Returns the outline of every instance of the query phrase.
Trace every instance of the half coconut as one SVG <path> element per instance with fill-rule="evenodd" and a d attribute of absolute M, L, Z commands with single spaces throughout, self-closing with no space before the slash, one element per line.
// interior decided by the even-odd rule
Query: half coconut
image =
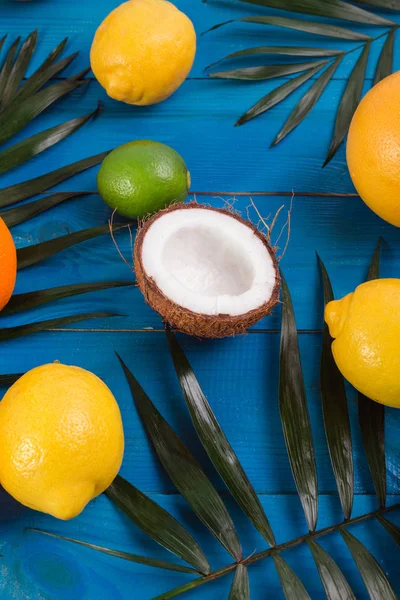
<path fill-rule="evenodd" d="M 134 251 L 134 260 L 137 282 L 148 304 L 154 309 L 173 327 L 190 335 L 208 338 L 220 338 L 245 332 L 249 327 L 271 312 L 279 298 L 280 281 L 278 265 L 275 254 L 266 237 L 250 223 L 228 211 L 206 207 L 193 202 L 186 204 L 176 204 L 156 214 L 143 224 L 137 234 Z"/>

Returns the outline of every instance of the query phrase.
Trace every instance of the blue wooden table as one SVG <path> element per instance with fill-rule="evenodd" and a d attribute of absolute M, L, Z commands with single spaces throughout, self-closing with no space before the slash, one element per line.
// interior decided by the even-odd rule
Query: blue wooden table
<path fill-rule="evenodd" d="M 290 244 L 282 263 L 293 297 L 316 450 L 320 493 L 319 528 L 342 519 L 323 429 L 318 383 L 322 315 L 321 292 L 314 250 L 318 250 L 331 275 L 336 295 L 344 295 L 363 280 L 378 236 L 383 235 L 383 274 L 397 277 L 400 271 L 400 232 L 371 213 L 355 194 L 347 170 L 343 147 L 328 168 L 321 169 L 332 131 L 336 107 L 355 57 L 349 55 L 338 70 L 323 97 L 303 125 L 273 151 L 267 148 L 300 95 L 296 93 L 269 113 L 241 128 L 232 127 L 237 118 L 277 82 L 247 83 L 211 80 L 204 75 L 204 66 L 235 50 L 256 45 L 285 43 L 289 34 L 282 30 L 235 25 L 198 38 L 198 53 L 192 73 L 180 90 L 168 102 L 149 108 L 133 108 L 110 100 L 96 82 L 58 103 L 24 132 L 31 133 L 90 111 L 100 98 L 104 105 L 101 115 L 61 144 L 0 180 L 1 188 L 134 139 L 151 138 L 171 145 L 184 156 L 192 175 L 192 190 L 199 200 L 219 207 L 236 196 L 235 208 L 245 213 L 251 197 L 263 216 L 274 215 L 282 204 L 288 209 L 292 190 L 294 194 Z M 266 546 L 237 509 L 208 464 L 194 434 L 173 371 L 160 319 L 145 303 L 139 290 L 133 287 L 115 291 L 104 291 L 64 301 L 1 321 L 6 326 L 99 309 L 120 312 L 126 316 L 88 322 L 1 344 L 0 373 L 23 371 L 55 359 L 92 370 L 107 382 L 120 403 L 126 431 L 126 451 L 121 473 L 181 520 L 198 538 L 215 569 L 228 563 L 230 559 L 192 514 L 158 466 L 139 421 L 114 351 L 119 352 L 158 406 L 204 464 L 233 514 L 247 555 Z M 2 496 L 0 535 L 0 597 L 5 600 L 82 599 L 147 600 L 184 582 L 186 576 L 142 567 L 26 531 L 26 527 L 36 527 L 113 548 L 168 559 L 168 553 L 142 534 L 104 496 L 93 501 L 79 518 L 67 523 L 12 505 L 6 496 Z M 180 339 L 217 416 L 258 493 L 280 543 L 306 532 L 306 524 L 292 479 L 278 416 L 277 389 L 280 314 L 279 310 L 261 322 L 247 336 L 219 341 L 201 341 L 184 336 Z M 29 70 L 33 71 L 62 37 L 69 36 L 68 50 L 80 50 L 79 58 L 63 77 L 88 66 L 88 53 L 95 29 L 108 12 L 117 5 L 116 0 L 34 0 L 30 3 L 10 2 L 0 4 L 0 35 L 9 32 L 9 40 L 39 27 L 39 48 Z M 119 257 L 109 236 L 77 246 L 19 274 L 17 292 L 70 283 L 129 278 L 133 275 Z M 61 185 L 60 190 L 92 190 L 94 195 L 73 200 L 12 230 L 19 247 L 106 222 L 110 213 L 96 193 L 96 168 Z M 261 11 L 237 2 L 176 0 L 176 4 L 190 16 L 199 34 L 218 22 Z M 372 483 L 361 446 L 355 394 L 349 391 L 349 406 L 354 440 L 356 516 L 377 507 Z M 354 526 L 353 532 L 369 547 L 400 592 L 397 546 L 375 521 Z M 399 502 L 400 412 L 387 410 L 388 504 Z M 313 600 L 325 597 L 309 550 L 301 546 L 284 555 L 305 583 Z M 322 543 L 339 563 L 359 600 L 369 597 L 340 535 L 331 535 Z M 266 560 L 250 569 L 252 598 L 283 598 L 272 562 Z M 186 598 L 226 599 L 229 583 L 223 579 L 190 594 Z M 288 43 L 321 44 L 319 40 L 294 33 Z M 381 43 L 374 43 L 368 74 L 369 86 Z M 129 236 L 121 233 L 118 238 L 122 252 L 130 258 Z M 400 68 L 400 48 L 396 55 L 396 68 Z M 390 516 L 400 524 L 400 514 Z"/>

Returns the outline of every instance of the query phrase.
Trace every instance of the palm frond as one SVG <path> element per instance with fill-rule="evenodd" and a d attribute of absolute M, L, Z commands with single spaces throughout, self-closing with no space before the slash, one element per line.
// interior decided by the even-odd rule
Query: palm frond
<path fill-rule="evenodd" d="M 192 568 L 177 564 L 148 557 L 138 555 L 118 550 L 107 548 L 90 543 L 41 530 L 34 528 L 29 528 L 26 530 L 30 531 L 79 545 L 83 547 L 91 549 L 104 554 L 131 562 L 170 571 L 194 574 L 198 574 L 198 571 Z"/>
<path fill-rule="evenodd" d="M 229 54 L 223 58 L 207 66 L 206 70 L 224 61 L 239 58 L 251 56 L 268 55 L 302 57 L 334 57 L 338 55 L 343 54 L 343 50 L 336 50 L 320 48 L 287 46 L 259 46 L 234 52 Z"/>
<path fill-rule="evenodd" d="M 329 333 L 328 327 L 324 323 L 323 343 L 320 372 L 321 378 L 320 384 L 324 424 L 330 457 L 345 519 L 349 519 L 351 515 L 354 496 L 354 473 L 352 451 L 352 442 L 348 409 L 344 380 L 335 362 L 331 349 L 333 341 Z M 322 261 L 317 255 L 323 283 L 324 299 L 325 306 L 334 299 L 332 287 L 327 271 Z"/>
<path fill-rule="evenodd" d="M 364 83 L 367 64 L 370 48 L 370 43 L 366 43 L 362 51 L 360 56 L 353 69 L 346 86 L 340 102 L 336 118 L 333 136 L 327 156 L 323 166 L 328 164 L 345 138 L 355 111 L 360 101 Z"/>
<path fill-rule="evenodd" d="M 21 130 L 29 123 L 52 104 L 62 97 L 86 83 L 82 80 L 88 69 L 64 81 L 58 82 L 48 87 L 43 87 L 50 79 L 60 72 L 73 61 L 77 53 L 56 62 L 65 47 L 67 39 L 63 40 L 47 57 L 42 64 L 31 76 L 24 80 L 30 62 L 34 54 L 38 39 L 38 34 L 36 29 L 26 39 L 20 48 L 20 37 L 14 40 L 7 52 L 0 69 L 0 145 L 8 140 Z M 98 111 L 94 111 L 88 115 L 62 124 L 32 136 L 7 149 L 0 152 L 0 175 L 19 165 L 68 136 L 88 121 Z M 4 44 L 4 37 L 0 45 Z"/>
<path fill-rule="evenodd" d="M 30 77 L 25 80 L 16 93 L 14 97 L 14 101 L 22 101 L 31 96 L 41 89 L 48 82 L 57 75 L 60 75 L 75 59 L 80 52 L 76 52 L 56 62 L 56 60 L 63 50 L 67 42 L 67 38 L 65 38 L 49 55 L 38 69 Z"/>
<path fill-rule="evenodd" d="M 61 236 L 57 238 L 36 244 L 24 247 L 17 250 L 17 256 L 18 270 L 34 265 L 60 252 L 77 244 L 97 237 L 106 234 L 110 231 L 109 225 L 100 225 L 98 226 Z M 113 225 L 113 232 L 117 231 L 124 228 L 128 225 Z"/>
<path fill-rule="evenodd" d="M 133 398 L 140 416 L 159 459 L 170 478 L 196 514 L 216 538 L 238 562 L 242 557 L 242 551 L 238 537 L 232 521 L 222 500 L 195 458 L 156 408 L 121 358 L 117 355 L 129 384 Z"/>
<path fill-rule="evenodd" d="M 267 518 L 258 497 L 234 451 L 226 437 L 214 414 L 208 401 L 203 392 L 189 363 L 174 334 L 167 328 L 167 337 L 171 354 L 176 372 L 197 434 L 213 464 L 238 504 L 256 528 L 268 542 L 271 546 L 275 546 L 275 538 Z"/>
<path fill-rule="evenodd" d="M 13 66 L 14 61 L 21 38 L 19 37 L 14 40 L 12 45 L 10 46 L 0 70 L 0 108 L 2 107 L 3 99 L 5 92 L 8 80 L 10 77 Z"/>
<path fill-rule="evenodd" d="M 313 62 L 289 64 L 263 65 L 264 66 L 250 67 L 230 70 L 212 73 L 209 74 L 209 77 L 224 79 L 233 79 L 253 81 L 257 81 L 266 80 L 306 71 L 317 67 L 321 67 L 328 63 L 325 61 L 313 61 Z"/>
<path fill-rule="evenodd" d="M 107 312 L 93 312 L 89 313 L 68 316 L 17 326 L 4 328 L 0 328 L 0 342 L 17 338 L 48 330 L 62 327 L 66 325 L 94 318 L 105 318 L 119 316 L 123 316 L 119 314 Z"/>
<path fill-rule="evenodd" d="M 248 570 L 246 566 L 240 563 L 236 568 L 234 577 L 228 600 L 250 600 L 250 588 Z"/>
<path fill-rule="evenodd" d="M 358 395 L 358 412 L 360 429 L 363 441 L 364 449 L 380 507 L 383 508 L 386 504 L 386 468 L 384 432 L 385 428 L 385 408 L 383 405 L 373 401 L 360 393 Z M 379 239 L 368 271 L 367 280 L 379 279 L 380 263 L 381 239 Z"/>
<path fill-rule="evenodd" d="M 369 35 L 341 27 L 327 24 L 320 22 L 315 22 L 291 18 L 266 15 L 260 16 L 253 16 L 230 20 L 218 24 L 203 32 L 203 35 L 207 33 L 220 28 L 224 26 L 235 22 L 239 22 L 275 26 L 293 30 L 329 38 L 342 39 L 356 41 L 367 41 L 371 39 Z"/>
<path fill-rule="evenodd" d="M 287 452 L 296 486 L 310 531 L 314 531 L 317 523 L 318 509 L 318 488 L 314 446 L 303 378 L 294 313 L 289 289 L 282 275 L 282 317 L 280 355 L 279 386 L 279 408 Z"/>
<path fill-rule="evenodd" d="M 362 4 L 366 4 L 376 8 L 381 8 L 393 10 L 398 10 L 398 5 L 397 0 L 357 0 Z"/>
<path fill-rule="evenodd" d="M 290 114 L 287 120 L 275 138 L 271 145 L 271 146 L 275 146 L 281 141 L 302 122 L 316 104 L 332 78 L 343 57 L 339 56 L 317 79 L 296 105 Z"/>
<path fill-rule="evenodd" d="M 191 566 L 187 567 L 53 534 L 48 535 L 115 557 L 162 569 L 201 574 L 194 579 L 162 594 L 153 600 L 170 600 L 228 575 L 233 575 L 230 600 L 250 600 L 249 568 L 255 563 L 270 558 L 274 561 L 285 597 L 289 600 L 311 600 L 304 584 L 282 556 L 286 550 L 307 543 L 317 567 L 328 600 L 355 600 L 355 596 L 338 565 L 316 539 L 337 532 L 341 533 L 355 561 L 356 566 L 373 600 L 394 600 L 396 596 L 387 577 L 377 561 L 363 544 L 347 530 L 351 525 L 376 518 L 399 545 L 400 529 L 384 517 L 388 512 L 400 509 L 399 504 L 354 517 L 342 521 L 318 530 L 316 526 L 318 502 L 314 450 L 298 346 L 298 338 L 290 292 L 283 277 L 282 332 L 280 358 L 280 409 L 288 455 L 307 519 L 309 531 L 297 538 L 277 544 L 258 498 L 217 420 L 175 335 L 167 329 L 167 337 L 175 369 L 198 437 L 215 467 L 243 511 L 272 546 L 244 558 L 231 520 L 217 493 L 197 461 L 162 416 L 128 368 L 120 359 L 142 422 L 164 468 L 193 511 L 237 560 L 212 572 L 207 558 L 194 537 L 168 512 L 119 475 L 105 493 L 143 532 Z M 327 412 L 325 407 L 325 424 L 331 453 L 336 452 L 336 470 L 339 492 L 343 505 L 351 508 L 352 488 L 342 493 L 340 484 L 342 478 L 348 482 L 352 465 L 349 451 L 349 432 L 344 431 L 343 456 L 339 453 L 331 436 L 341 436 L 331 428 L 334 412 Z M 324 382 L 326 398 L 336 399 L 343 392 L 334 373 L 332 389 L 327 390 L 328 381 Z M 333 296 L 328 276 L 321 262 L 326 302 Z M 370 277 L 378 275 L 379 245 L 370 270 Z M 0 385 L 11 383 L 18 375 L 0 376 Z M 338 418 L 347 426 L 345 410 Z M 329 359 L 325 344 L 323 360 Z M 321 371 L 327 379 L 328 368 Z"/>
<path fill-rule="evenodd" d="M 6 211 L 0 211 L 0 216 L 9 228 L 13 227 L 41 214 L 46 211 L 72 198 L 82 197 L 90 195 L 90 192 L 58 192 L 58 193 L 38 199 L 38 200 L 15 207 Z"/>
<path fill-rule="evenodd" d="M 293 570 L 283 558 L 278 554 L 273 554 L 273 560 L 279 577 L 286 600 L 311 600 L 311 599 L 303 584 Z"/>
<path fill-rule="evenodd" d="M 24 373 L 16 373 L 14 374 L 0 375 L 0 386 L 2 387 L 6 387 L 10 386 L 18 380 L 23 374 Z"/>
<path fill-rule="evenodd" d="M 110 151 L 106 151 L 75 162 L 38 177 L 0 189 L 0 207 L 3 208 L 27 199 L 44 192 L 81 172 L 98 164 L 103 161 Z"/>
<path fill-rule="evenodd" d="M 381 524 L 391 536 L 394 540 L 399 547 L 400 545 L 400 529 L 398 526 L 384 518 L 384 517 L 378 514 L 377 518 Z"/>
<path fill-rule="evenodd" d="M 0 106 L 3 108 L 9 104 L 15 95 L 28 67 L 36 47 L 38 35 L 37 29 L 27 37 L 18 54 L 14 63 L 11 67 L 8 74 L 4 78 L 5 83 L 1 98 Z"/>
<path fill-rule="evenodd" d="M 248 16 L 216 24 L 204 33 L 215 30 L 235 22 L 281 27 L 314 35 L 352 41 L 362 41 L 360 57 L 355 64 L 348 81 L 338 108 L 332 140 L 323 167 L 329 163 L 345 138 L 355 111 L 361 99 L 366 78 L 366 71 L 371 43 L 386 35 L 375 72 L 374 85 L 393 72 L 394 37 L 398 27 L 395 22 L 347 2 L 340 0 L 327 0 L 323 2 L 319 0 L 240 0 L 244 3 L 257 5 L 267 8 L 279 8 L 295 14 L 301 13 L 307 15 L 374 25 L 388 26 L 390 29 L 374 37 L 346 28 L 319 21 L 313 21 L 269 15 Z M 303 121 L 318 101 L 331 80 L 343 56 L 351 54 L 360 46 L 345 50 L 327 48 L 285 45 L 281 47 L 273 46 L 265 46 L 253 47 L 231 53 L 209 66 L 214 66 L 226 60 L 239 60 L 244 57 L 260 55 L 276 55 L 284 57 L 325 57 L 330 65 L 318 78 L 310 89 L 306 91 L 271 144 L 275 146 Z M 241 125 L 283 101 L 290 93 L 308 79 L 316 75 L 318 62 L 294 63 L 282 62 L 278 65 L 272 64 L 227 70 L 209 74 L 210 77 L 255 81 L 285 77 L 298 72 L 309 71 L 309 75 L 284 83 L 260 99 L 236 124 Z M 381 8 L 400 10 L 400 5 L 394 6 L 394 0 L 365 0 L 365 4 Z M 336 61 L 332 63 L 329 59 L 336 56 Z M 324 66 L 323 60 L 319 63 Z"/>
<path fill-rule="evenodd" d="M 371 600 L 397 600 L 397 596 L 394 591 L 386 575 L 374 557 L 359 540 L 342 527 L 340 531 L 344 540 L 348 547 L 358 568 L 362 578 L 369 593 Z"/>
<path fill-rule="evenodd" d="M 198 544 L 194 539 L 172 515 L 127 481 L 118 475 L 114 482 L 107 491 L 106 495 L 143 531 L 158 543 L 177 556 L 194 567 L 199 572 L 207 575 L 210 571 L 210 567 L 206 557 Z"/>
<path fill-rule="evenodd" d="M 91 119 L 95 117 L 99 112 L 100 104 L 95 110 L 81 117 L 72 119 L 68 121 L 31 136 L 0 152 L 0 175 L 8 171 L 15 168 L 61 141 L 79 129 Z"/>
<path fill-rule="evenodd" d="M 39 115 L 55 102 L 75 89 L 83 85 L 88 82 L 82 81 L 80 79 L 70 78 L 54 84 L 42 90 L 31 97 L 19 102 L 11 102 L 0 114 L 0 144 L 2 144 L 18 133 Z"/>
<path fill-rule="evenodd" d="M 377 65 L 374 78 L 374 86 L 378 83 L 383 79 L 393 73 L 394 46 L 395 36 L 395 30 L 391 29 L 388 34 L 385 42 L 382 48 L 379 59 Z"/>
<path fill-rule="evenodd" d="M 341 0 L 325 0 L 322 2 L 319 0 L 239 0 L 242 2 L 271 8 L 275 8 L 308 15 L 344 20 L 372 25 L 389 26 L 397 25 L 393 21 L 384 18 L 350 4 Z"/>
<path fill-rule="evenodd" d="M 18 294 L 14 294 L 8 303 L 0 313 L 0 317 L 8 316 L 45 305 L 51 302 L 91 292 L 114 288 L 132 286 L 134 282 L 111 281 L 107 282 L 85 283 L 73 284 Z"/>
<path fill-rule="evenodd" d="M 253 106 L 243 115 L 239 119 L 234 126 L 240 126 L 259 115 L 264 113 L 279 103 L 300 87 L 322 69 L 324 65 L 318 65 L 312 69 L 286 82 L 273 90 L 265 96 Z"/>
<path fill-rule="evenodd" d="M 336 563 L 322 547 L 315 541 L 315 540 L 309 539 L 307 543 L 310 549 L 315 562 L 326 594 L 327 600 L 356 600 L 356 599 L 347 581 L 342 572 Z"/>

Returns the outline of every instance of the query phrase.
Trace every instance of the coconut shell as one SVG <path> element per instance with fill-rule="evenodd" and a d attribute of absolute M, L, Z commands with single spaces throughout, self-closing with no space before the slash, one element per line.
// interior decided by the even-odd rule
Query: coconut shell
<path fill-rule="evenodd" d="M 208 338 L 222 338 L 245 333 L 247 329 L 266 316 L 270 314 L 273 308 L 279 302 L 280 284 L 280 278 L 278 265 L 274 251 L 271 247 L 265 235 L 257 229 L 254 225 L 229 211 L 200 205 L 196 202 L 186 203 L 178 203 L 158 212 L 140 226 L 136 239 L 134 249 L 134 265 L 138 285 L 145 298 L 146 302 L 167 322 L 175 329 L 193 336 Z M 270 298 L 257 308 L 241 315 L 233 316 L 223 314 L 217 315 L 207 315 L 194 312 L 177 304 L 164 295 L 152 278 L 147 275 L 143 267 L 142 254 L 143 243 L 147 232 L 154 222 L 164 214 L 178 210 L 190 210 L 195 208 L 227 214 L 253 230 L 255 236 L 260 239 L 270 255 L 275 269 L 275 284 Z"/>

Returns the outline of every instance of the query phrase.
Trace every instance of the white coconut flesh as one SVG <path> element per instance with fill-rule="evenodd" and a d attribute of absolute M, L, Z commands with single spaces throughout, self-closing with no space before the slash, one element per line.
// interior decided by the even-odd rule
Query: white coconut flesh
<path fill-rule="evenodd" d="M 152 223 L 144 237 L 142 248 L 142 265 L 147 276 L 152 279 L 163 294 L 174 303 L 193 312 L 208 315 L 225 315 L 234 316 L 243 315 L 259 307 L 270 300 L 276 283 L 276 269 L 268 249 L 252 229 L 229 214 L 200 208 L 174 210 L 163 214 Z"/>

